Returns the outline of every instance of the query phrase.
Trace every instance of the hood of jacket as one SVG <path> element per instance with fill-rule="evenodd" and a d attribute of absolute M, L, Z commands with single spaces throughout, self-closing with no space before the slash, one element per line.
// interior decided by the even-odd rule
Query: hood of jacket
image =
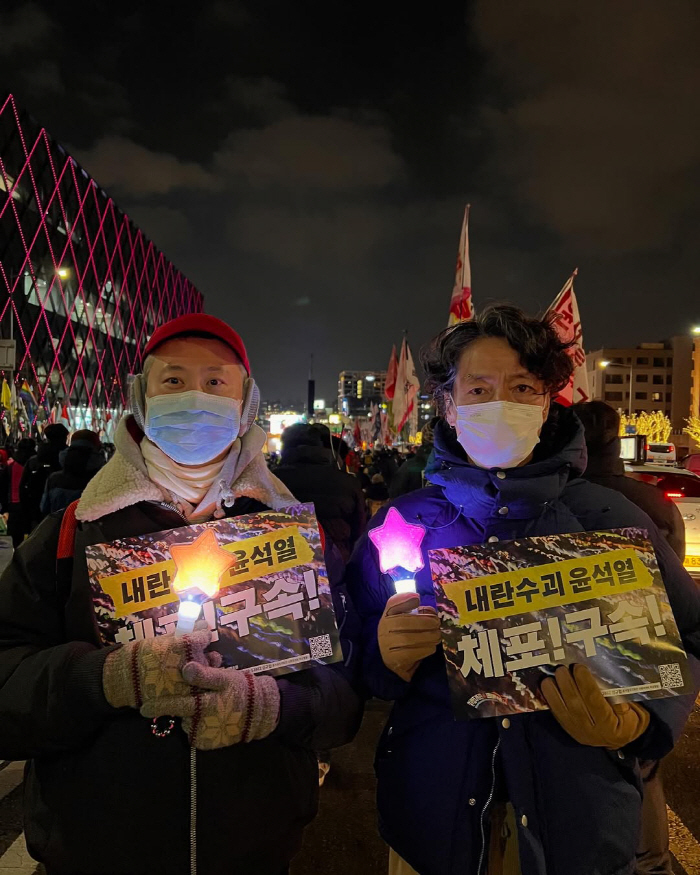
<path fill-rule="evenodd" d="M 508 469 L 508 476 L 504 478 L 498 469 L 484 469 L 470 463 L 452 428 L 443 420 L 437 424 L 434 434 L 435 464 L 425 474 L 431 483 L 442 487 L 446 498 L 456 507 L 473 517 L 493 516 L 497 504 L 508 507 L 508 519 L 532 519 L 560 497 L 568 481 L 581 475 L 586 468 L 587 456 L 583 427 L 573 412 L 556 404 L 552 404 L 549 416 L 543 427 L 539 442 L 529 463 L 520 467 Z"/>
<path fill-rule="evenodd" d="M 620 438 L 618 436 L 604 445 L 588 445 L 588 463 L 586 467 L 586 477 L 593 478 L 614 475 L 625 475 L 624 463 L 620 456 L 621 448 Z"/>
<path fill-rule="evenodd" d="M 321 446 L 302 446 L 292 447 L 283 451 L 281 457 L 281 465 L 334 465 L 334 459 L 331 450 Z"/>
<path fill-rule="evenodd" d="M 127 507 L 146 501 L 173 504 L 173 496 L 150 479 L 140 447 L 144 435 L 131 415 L 120 420 L 115 437 L 116 452 L 105 466 L 101 468 L 85 489 L 76 510 L 76 518 L 81 521 L 92 521 Z M 261 451 L 264 441 L 264 432 L 255 423 L 234 445 L 238 452 L 234 471 L 228 481 L 220 480 L 211 490 L 218 489 L 217 506 L 219 513 L 222 502 L 229 506 L 242 496 L 253 498 L 273 509 L 280 510 L 298 502 L 285 485 L 268 470 Z"/>
<path fill-rule="evenodd" d="M 75 442 L 59 453 L 59 460 L 62 468 L 65 472 L 78 477 L 87 475 L 91 476 L 104 466 L 105 460 L 102 453 L 86 442 Z"/>

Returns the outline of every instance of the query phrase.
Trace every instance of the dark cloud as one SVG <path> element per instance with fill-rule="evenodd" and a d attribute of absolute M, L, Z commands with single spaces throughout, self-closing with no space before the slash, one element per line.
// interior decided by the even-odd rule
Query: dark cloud
<path fill-rule="evenodd" d="M 39 46 L 56 34 L 56 25 L 50 15 L 35 2 L 25 2 L 14 10 L 10 9 L 0 10 L 0 55 L 5 56 L 16 54 L 21 51 L 29 50 L 33 52 Z"/>
<path fill-rule="evenodd" d="M 48 58 L 39 58 L 33 66 L 22 73 L 22 79 L 28 93 L 34 95 L 49 95 L 53 97 L 66 95 L 66 88 L 60 68 L 57 62 Z"/>
<path fill-rule="evenodd" d="M 398 180 L 402 170 L 402 160 L 391 148 L 388 130 L 382 125 L 336 114 L 311 116 L 297 113 L 280 119 L 262 128 L 238 130 L 230 134 L 215 156 L 215 165 L 220 173 L 259 189 L 282 187 L 288 190 L 343 192 L 384 187 Z"/>
<path fill-rule="evenodd" d="M 91 149 L 74 151 L 74 156 L 104 188 L 129 197 L 140 197 L 146 195 L 165 195 L 176 189 L 192 189 L 215 190 L 218 186 L 216 178 L 204 168 L 196 163 L 183 161 L 169 153 L 153 151 L 127 138 L 116 135 L 109 135 L 98 140 Z"/>
<path fill-rule="evenodd" d="M 96 0 L 89 14 L 76 14 L 73 4 L 6 0 L 0 22 L 11 34 L 0 46 L 0 74 L 36 118 L 63 142 L 204 294 L 208 310 L 236 324 L 248 343 L 253 364 L 267 397 L 302 397 L 312 351 L 320 394 L 332 399 L 340 369 L 384 367 L 404 327 L 415 349 L 445 324 L 464 202 L 472 202 L 472 272 L 476 307 L 504 298 L 534 312 L 547 307 L 575 265 L 581 269 L 577 285 L 587 345 L 638 342 L 676 333 L 700 318 L 697 299 L 700 168 L 696 103 L 700 38 L 696 0 L 597 0 L 584 6 L 567 0 L 515 4 L 506 0 L 447 0 L 428 9 L 394 1 L 356 0 L 351 4 L 292 4 L 284 1 L 204 0 L 186 16 L 175 16 L 164 0 L 116 5 Z"/>
<path fill-rule="evenodd" d="M 505 0 L 483 0 L 478 4 L 477 31 L 505 88 L 509 101 L 502 109 L 485 111 L 484 118 L 496 142 L 493 161 L 536 217 L 584 255 L 667 251 L 698 210 L 696 181 L 700 167 L 700 126 L 696 107 L 700 84 L 700 17 L 696 0 L 618 0 L 614 4 L 601 0 L 584 4 L 563 0 L 554 7 L 549 0 L 517 5 Z"/>

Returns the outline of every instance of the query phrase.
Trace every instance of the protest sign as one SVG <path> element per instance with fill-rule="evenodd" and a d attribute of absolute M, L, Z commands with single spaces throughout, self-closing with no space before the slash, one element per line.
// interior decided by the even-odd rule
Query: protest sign
<path fill-rule="evenodd" d="M 484 717 L 544 709 L 546 705 L 538 690 L 542 679 L 559 665 L 585 663 L 596 677 L 605 696 L 639 700 L 682 694 L 693 691 L 687 661 L 653 550 L 645 530 L 631 529 L 536 537 L 484 545 L 429 550 L 430 565 L 441 624 L 443 644 L 454 710 L 457 717 Z"/>
<path fill-rule="evenodd" d="M 178 528 L 86 547 L 86 557 L 98 628 L 104 644 L 122 643 L 174 632 L 179 608 L 178 577 L 207 568 L 205 551 L 223 556 L 221 577 L 200 581 L 199 598 L 203 616 L 212 631 L 213 649 L 221 653 L 224 666 L 279 675 L 318 663 L 334 663 L 342 658 L 319 530 L 312 504 L 292 506 L 285 511 L 269 511 Z"/>

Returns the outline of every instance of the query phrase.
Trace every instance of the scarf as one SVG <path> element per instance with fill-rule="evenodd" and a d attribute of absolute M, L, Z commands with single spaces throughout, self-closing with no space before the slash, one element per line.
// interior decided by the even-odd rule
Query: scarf
<path fill-rule="evenodd" d="M 281 510 L 298 502 L 282 482 L 268 470 L 262 451 L 266 438 L 265 432 L 255 424 L 241 437 L 235 441 L 219 472 L 215 475 L 206 493 L 195 506 L 172 490 L 163 486 L 151 479 L 142 450 L 145 439 L 132 417 L 124 417 L 119 423 L 115 437 L 116 452 L 107 464 L 98 472 L 85 489 L 76 512 L 76 518 L 81 521 L 96 520 L 108 514 L 144 501 L 179 503 L 192 523 L 225 516 L 225 507 L 231 507 L 237 498 L 245 496 L 256 499 L 271 509 Z M 178 488 L 183 490 L 183 482 L 178 482 Z"/>
<path fill-rule="evenodd" d="M 207 493 L 224 466 L 228 457 L 196 467 L 182 465 L 172 459 L 146 437 L 141 444 L 141 450 L 149 478 L 160 487 L 193 506 L 197 506 Z"/>

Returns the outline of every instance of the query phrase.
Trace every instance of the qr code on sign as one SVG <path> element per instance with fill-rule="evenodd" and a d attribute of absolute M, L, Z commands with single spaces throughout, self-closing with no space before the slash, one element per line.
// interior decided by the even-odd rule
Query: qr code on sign
<path fill-rule="evenodd" d="M 673 664 L 658 665 L 661 686 L 666 689 L 682 688 L 684 683 L 679 663 L 671 663 Z"/>
<path fill-rule="evenodd" d="M 310 653 L 312 659 L 321 659 L 333 656 L 333 648 L 329 634 L 323 634 L 309 639 Z"/>

